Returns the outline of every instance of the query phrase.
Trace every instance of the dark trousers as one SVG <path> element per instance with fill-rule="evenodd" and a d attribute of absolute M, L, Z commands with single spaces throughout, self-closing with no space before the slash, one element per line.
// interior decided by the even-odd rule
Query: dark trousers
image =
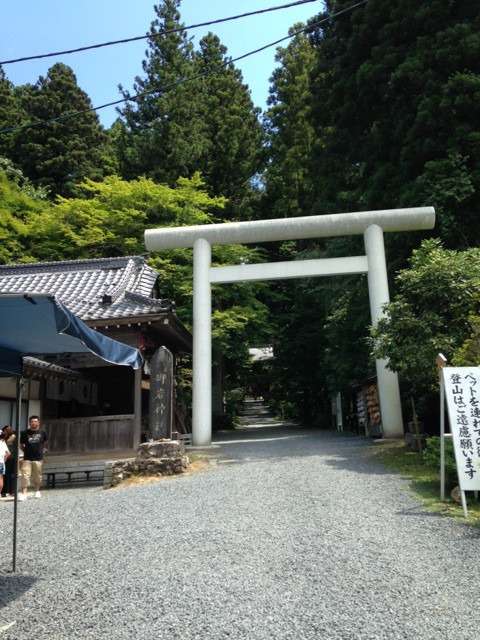
<path fill-rule="evenodd" d="M 4 496 L 7 494 L 14 494 L 14 466 L 13 455 L 5 463 L 5 474 L 3 479 L 4 481 L 3 485 L 2 494 Z"/>

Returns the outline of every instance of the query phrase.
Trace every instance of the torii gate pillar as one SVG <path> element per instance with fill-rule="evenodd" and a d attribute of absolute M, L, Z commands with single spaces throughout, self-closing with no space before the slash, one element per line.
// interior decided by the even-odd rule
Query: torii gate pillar
<path fill-rule="evenodd" d="M 378 321 L 383 315 L 383 306 L 390 302 L 383 232 L 381 227 L 375 224 L 369 226 L 364 233 L 364 240 L 368 266 L 368 286 L 372 324 L 376 325 Z M 403 424 L 398 375 L 387 368 L 387 360 L 376 359 L 376 366 L 377 379 L 383 432 L 386 437 L 401 437 L 403 433 Z"/>
<path fill-rule="evenodd" d="M 192 403 L 192 427 L 193 445 L 198 446 L 206 446 L 211 444 L 212 404 L 212 360 L 211 329 L 211 286 L 210 282 L 211 246 L 207 240 L 200 238 L 194 241 L 193 252 L 193 342 Z"/>

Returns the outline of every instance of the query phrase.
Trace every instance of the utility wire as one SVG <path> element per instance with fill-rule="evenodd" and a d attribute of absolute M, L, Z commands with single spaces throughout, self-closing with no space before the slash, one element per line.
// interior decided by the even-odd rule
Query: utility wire
<path fill-rule="evenodd" d="M 128 97 L 102 104 L 98 106 L 76 111 L 66 113 L 60 116 L 46 120 L 43 120 L 14 127 L 5 128 L 0 130 L 0 135 L 14 132 L 29 128 L 40 127 L 55 122 L 59 122 L 87 112 L 96 111 L 109 107 L 137 100 L 153 93 L 166 93 L 185 83 L 205 77 L 215 73 L 218 69 L 214 70 L 207 70 L 201 73 L 191 76 L 182 78 L 162 88 L 157 88 L 145 91 Z M 316 28 L 322 24 L 345 13 L 349 12 L 358 7 L 366 4 L 369 0 L 362 0 L 355 4 L 345 8 L 303 28 L 289 34 L 275 41 L 241 55 L 235 58 L 225 60 L 219 67 L 222 68 L 268 49 L 296 36 Z"/>
<path fill-rule="evenodd" d="M 0 65 L 4 65 L 70 54 L 121 44 L 147 39 L 155 39 L 163 36 L 201 27 L 210 26 L 260 14 L 296 7 L 302 5 L 320 1 L 318 0 L 298 0 L 290 3 L 227 17 L 176 28 L 173 29 L 163 30 L 156 34 L 148 34 L 122 39 L 104 42 L 72 49 L 22 57 L 8 60 L 0 61 Z"/>

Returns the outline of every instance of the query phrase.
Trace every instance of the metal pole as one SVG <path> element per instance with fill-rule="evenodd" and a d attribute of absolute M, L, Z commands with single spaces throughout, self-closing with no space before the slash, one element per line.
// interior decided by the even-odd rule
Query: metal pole
<path fill-rule="evenodd" d="M 169 438 L 171 439 L 174 431 L 176 431 L 175 426 L 176 404 L 176 359 L 172 352 L 171 369 L 171 374 L 170 397 L 170 419 Z"/>
<path fill-rule="evenodd" d="M 460 489 L 461 501 L 463 512 L 465 518 L 468 518 L 468 512 L 467 508 L 465 491 L 464 491 Z"/>
<path fill-rule="evenodd" d="M 210 282 L 211 246 L 207 240 L 200 238 L 194 241 L 193 254 L 194 261 L 193 268 L 193 349 L 192 432 L 193 446 L 207 446 L 211 444 L 212 421 L 211 410 L 212 405 L 211 336 L 211 286 Z"/>
<path fill-rule="evenodd" d="M 13 530 L 12 572 L 16 573 L 17 543 L 17 527 L 18 505 L 18 470 L 19 458 L 20 440 L 22 392 L 24 381 L 22 377 L 18 377 L 16 384 L 16 422 L 14 456 L 14 507 Z"/>
<path fill-rule="evenodd" d="M 442 369 L 440 372 L 440 485 L 441 501 L 445 500 L 445 424 L 445 392 Z"/>
<path fill-rule="evenodd" d="M 383 306 L 390 302 L 383 233 L 382 227 L 372 223 L 365 231 L 364 238 L 366 253 L 368 261 L 368 283 L 372 323 L 375 325 L 383 315 Z M 402 437 L 404 432 L 398 377 L 396 373 L 387 368 L 387 360 L 376 360 L 376 367 L 383 433 L 385 437 Z"/>
<path fill-rule="evenodd" d="M 446 481 L 445 466 L 445 390 L 443 373 L 443 369 L 447 363 L 446 357 L 441 353 L 439 353 L 435 360 L 439 375 L 440 393 L 440 488 L 441 500 L 445 501 L 445 485 Z"/>

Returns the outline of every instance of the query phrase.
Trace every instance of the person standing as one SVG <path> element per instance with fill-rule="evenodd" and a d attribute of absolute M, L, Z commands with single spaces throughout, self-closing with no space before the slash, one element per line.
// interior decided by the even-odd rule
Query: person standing
<path fill-rule="evenodd" d="M 27 490 L 31 483 L 34 490 L 34 498 L 41 498 L 40 490 L 42 479 L 42 475 L 43 459 L 46 448 L 47 434 L 40 429 L 40 420 L 38 416 L 34 415 L 29 417 L 29 428 L 21 434 L 20 441 L 20 445 L 24 453 L 24 458 L 21 467 L 21 482 L 22 492 L 19 496 L 19 500 L 23 501 L 27 499 Z"/>
<path fill-rule="evenodd" d="M 0 439 L 0 490 L 3 495 L 3 487 L 5 470 L 5 466 L 6 460 L 10 457 L 10 453 L 6 442 L 4 438 L 2 432 L 2 436 Z"/>
<path fill-rule="evenodd" d="M 1 493 L 2 497 L 12 496 L 14 493 L 14 452 L 16 437 L 13 429 L 10 425 L 5 425 L 2 430 L 0 437 L 5 441 L 10 453 L 5 462 L 5 470 L 3 486 Z"/>

